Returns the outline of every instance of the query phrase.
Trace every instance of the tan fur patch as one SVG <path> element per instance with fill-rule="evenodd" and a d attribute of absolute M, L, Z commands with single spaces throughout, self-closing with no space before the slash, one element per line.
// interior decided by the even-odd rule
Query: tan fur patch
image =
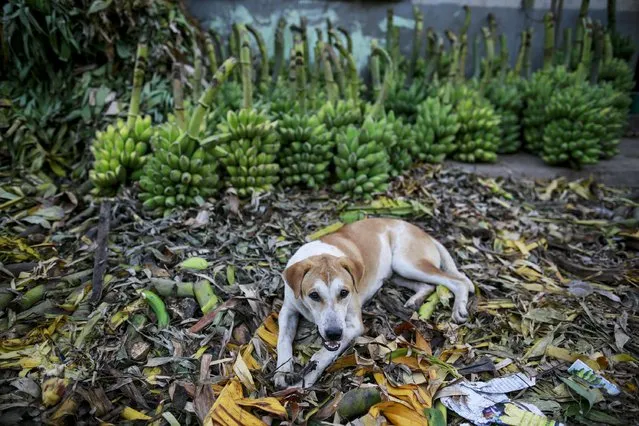
<path fill-rule="evenodd" d="M 284 276 L 288 285 L 292 288 L 296 298 L 298 298 L 308 293 L 317 280 L 329 285 L 335 278 L 341 278 L 346 285 L 350 287 L 355 286 L 353 276 L 358 277 L 359 269 L 353 262 L 345 258 L 340 258 L 330 255 L 317 255 L 310 257 L 291 266 L 284 271 Z"/>

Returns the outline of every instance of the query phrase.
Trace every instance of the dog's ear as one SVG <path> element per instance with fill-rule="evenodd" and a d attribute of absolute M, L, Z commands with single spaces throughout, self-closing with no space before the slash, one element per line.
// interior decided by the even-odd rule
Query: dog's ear
<path fill-rule="evenodd" d="M 299 298 L 301 296 L 302 288 L 302 282 L 305 276 L 308 272 L 312 266 L 312 262 L 308 259 L 296 263 L 285 269 L 283 273 L 284 278 L 286 282 L 291 288 L 294 292 L 295 298 Z"/>
<path fill-rule="evenodd" d="M 364 273 L 364 264 L 361 262 L 352 260 L 351 258 L 345 257 L 341 257 L 340 262 L 341 266 L 345 268 L 352 278 L 355 289 L 357 290 L 360 282 L 363 277 Z"/>

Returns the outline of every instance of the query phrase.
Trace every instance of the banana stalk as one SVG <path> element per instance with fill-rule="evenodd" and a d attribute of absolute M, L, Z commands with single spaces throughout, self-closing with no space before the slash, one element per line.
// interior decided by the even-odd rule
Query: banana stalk
<path fill-rule="evenodd" d="M 524 61 L 527 41 L 528 32 L 524 30 L 521 32 L 520 37 L 521 40 L 516 60 L 514 69 L 513 71 L 516 76 L 520 76 L 524 65 Z"/>
<path fill-rule="evenodd" d="M 356 65 L 354 60 L 352 56 L 346 49 L 342 43 L 334 35 L 335 45 L 342 57 L 345 58 L 348 69 L 348 74 L 347 76 L 349 84 L 349 97 L 353 102 L 357 102 L 359 99 L 359 80 Z"/>
<path fill-rule="evenodd" d="M 461 81 L 465 79 L 466 71 L 466 60 L 468 53 L 468 38 L 467 34 L 462 34 L 461 36 L 459 59 L 459 68 L 457 78 Z"/>
<path fill-rule="evenodd" d="M 554 65 L 555 33 L 555 26 L 554 17 L 552 12 L 547 12 L 544 17 L 544 52 L 543 67 L 548 68 Z"/>
<path fill-rule="evenodd" d="M 127 115 L 127 124 L 129 128 L 133 127 L 139 114 L 140 100 L 144 77 L 148 64 L 148 46 L 144 43 L 139 43 L 137 47 L 136 61 L 134 70 L 133 85 L 132 93 L 129 108 Z"/>
<path fill-rule="evenodd" d="M 415 4 L 413 7 L 413 12 L 415 19 L 415 25 L 411 60 L 410 69 L 408 77 L 409 82 L 412 81 L 417 66 L 417 62 L 421 51 L 421 45 L 423 34 L 423 15 Z"/>
<path fill-rule="evenodd" d="M 380 94 L 381 89 L 380 68 L 380 62 L 379 55 L 373 54 L 370 57 L 370 64 L 372 85 L 373 95 L 375 99 L 378 99 Z M 371 44 L 373 51 L 377 46 L 377 40 L 372 40 Z"/>
<path fill-rule="evenodd" d="M 604 62 L 608 62 L 613 59 L 613 48 L 612 39 L 610 31 L 608 31 L 605 35 L 603 51 L 603 60 Z"/>
<path fill-rule="evenodd" d="M 391 53 L 392 53 L 394 45 L 394 25 L 393 20 L 394 16 L 394 12 L 392 8 L 388 8 L 387 11 L 387 17 L 386 40 L 386 50 Z"/>
<path fill-rule="evenodd" d="M 598 79 L 600 67 L 602 61 L 604 41 L 604 37 L 603 28 L 600 22 L 596 22 L 593 29 L 594 45 L 594 55 L 592 67 L 590 76 L 590 80 L 591 84 L 595 84 Z"/>
<path fill-rule="evenodd" d="M 589 18 L 585 18 L 583 24 L 583 48 L 582 52 L 581 61 L 577 69 L 577 73 L 581 79 L 585 79 L 589 74 L 591 63 L 592 35 L 592 26 L 591 22 Z"/>
<path fill-rule="evenodd" d="M 458 39 L 454 32 L 447 30 L 446 35 L 451 45 L 452 58 L 451 65 L 449 70 L 448 77 L 449 81 L 453 82 L 457 79 L 459 67 L 459 44 Z"/>
<path fill-rule="evenodd" d="M 507 39 L 505 34 L 501 34 L 500 39 L 500 65 L 499 67 L 500 71 L 500 75 L 506 75 L 509 67 L 509 53 L 507 43 Z"/>
<path fill-rule="evenodd" d="M 573 69 L 576 69 L 579 65 L 582 58 L 583 47 L 584 43 L 584 35 L 585 29 L 584 25 L 588 12 L 589 4 L 590 0 L 582 0 L 580 9 L 579 14 L 577 20 L 577 25 L 575 37 L 575 44 L 572 53 L 572 57 L 571 64 Z"/>
<path fill-rule="evenodd" d="M 176 62 L 173 64 L 172 73 L 172 84 L 174 103 L 174 111 L 176 122 L 178 126 L 181 130 L 186 130 L 185 111 L 184 104 L 182 80 L 182 66 Z"/>
<path fill-rule="evenodd" d="M 277 27 L 275 35 L 275 54 L 274 67 L 272 81 L 273 85 L 275 85 L 279 79 L 284 61 L 284 37 L 286 26 L 286 21 L 284 17 L 280 17 L 278 21 Z"/>
<path fill-rule="evenodd" d="M 371 44 L 372 55 L 383 57 L 386 63 L 384 79 L 384 82 L 378 94 L 376 102 L 371 111 L 370 115 L 374 118 L 379 118 L 384 110 L 384 102 L 387 92 L 389 91 L 394 79 L 393 67 L 392 59 L 386 50 L 378 46 L 377 41 L 373 40 Z"/>
<path fill-rule="evenodd" d="M 299 103 L 301 111 L 304 115 L 306 112 L 306 67 L 304 61 L 304 46 L 303 41 L 299 41 L 295 44 L 294 57 L 295 63 L 294 63 L 296 74 L 296 81 L 297 99 Z"/>
<path fill-rule="evenodd" d="M 564 45 L 564 53 L 563 51 L 564 56 L 562 62 L 565 67 L 569 67 L 571 58 L 572 46 L 572 29 L 568 27 L 569 28 L 565 28 L 563 35 Z"/>
<path fill-rule="evenodd" d="M 331 31 L 333 30 L 333 26 L 332 21 L 328 18 L 326 19 L 327 25 L 327 31 L 328 45 L 333 45 L 333 39 L 334 37 L 332 32 Z"/>
<path fill-rule="evenodd" d="M 349 53 L 352 54 L 353 52 L 353 44 L 352 39 L 350 34 L 345 28 L 341 27 L 337 27 L 337 30 L 341 33 L 342 33 L 346 40 L 347 44 L 346 46 Z"/>
<path fill-rule="evenodd" d="M 263 93 L 267 90 L 268 86 L 269 73 L 269 67 L 268 54 L 264 40 L 260 32 L 253 26 L 247 23 L 246 28 L 249 32 L 254 38 L 258 47 L 260 54 L 260 68 L 259 87 L 261 92 Z"/>
<path fill-rule="evenodd" d="M 211 73 L 213 75 L 218 68 L 218 60 L 213 40 L 210 36 L 206 36 L 206 47 L 209 60 L 209 64 Z"/>
<path fill-rule="evenodd" d="M 331 46 L 326 45 L 322 42 L 317 42 L 322 52 L 322 67 L 328 95 L 328 100 L 332 103 L 336 102 L 339 97 L 339 89 L 337 83 L 335 82 L 331 64 L 331 60 L 329 51 Z"/>
<path fill-rule="evenodd" d="M 224 44 L 222 42 L 221 35 L 220 37 L 219 33 L 212 28 L 210 28 L 209 31 L 210 36 L 212 39 L 216 48 L 217 48 L 219 52 L 219 56 L 220 60 L 222 60 L 226 58 L 226 53 Z M 212 74 L 214 74 L 217 69 L 216 70 L 212 70 Z"/>
<path fill-rule="evenodd" d="M 337 83 L 341 96 L 346 97 L 347 93 L 347 88 L 346 77 L 341 64 L 339 57 L 335 51 L 332 46 L 327 44 L 325 47 L 326 54 L 327 54 L 331 64 L 334 69 L 334 75 L 337 79 Z"/>
<path fill-rule="evenodd" d="M 479 80 L 481 73 L 481 55 L 480 53 L 481 39 L 479 35 L 476 35 L 474 39 L 473 48 L 473 79 Z"/>
<path fill-rule="evenodd" d="M 310 64 L 311 66 L 310 57 L 310 51 L 308 39 L 308 34 L 307 29 L 308 25 L 308 21 L 306 17 L 302 16 L 300 20 L 300 29 L 303 49 L 303 53 L 304 65 L 307 69 L 306 68 L 306 72 L 309 76 L 311 73 Z"/>
<path fill-rule="evenodd" d="M 243 98 L 243 108 L 251 110 L 253 98 L 252 91 L 251 59 L 250 44 L 248 38 L 248 33 L 245 25 L 238 25 L 238 38 L 240 49 L 240 63 L 242 76 Z"/>
<path fill-rule="evenodd" d="M 193 87 L 193 98 L 198 99 L 201 93 L 202 81 L 202 63 L 200 51 L 196 38 L 194 38 L 193 46 L 194 62 Z"/>
<path fill-rule="evenodd" d="M 238 29 L 238 24 L 233 22 L 229 39 L 229 51 L 230 56 L 237 58 L 241 58 L 240 51 L 240 39 Z M 241 70 L 236 69 L 233 74 L 233 80 L 238 81 L 241 79 Z"/>

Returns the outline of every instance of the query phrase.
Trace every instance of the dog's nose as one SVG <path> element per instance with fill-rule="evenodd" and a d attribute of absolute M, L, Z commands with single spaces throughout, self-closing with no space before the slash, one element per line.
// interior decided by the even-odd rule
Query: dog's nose
<path fill-rule="evenodd" d="M 330 328 L 326 330 L 326 336 L 327 340 L 333 341 L 337 341 L 341 339 L 342 335 L 342 329 L 340 328 Z"/>

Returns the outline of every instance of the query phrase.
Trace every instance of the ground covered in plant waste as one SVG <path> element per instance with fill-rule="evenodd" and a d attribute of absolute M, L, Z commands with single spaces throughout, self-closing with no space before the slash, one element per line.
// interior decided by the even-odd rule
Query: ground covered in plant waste
<path fill-rule="evenodd" d="M 111 200 L 110 227 L 103 292 L 95 305 L 90 303 L 94 256 L 99 255 L 98 226 L 100 202 L 75 185 L 58 186 L 32 175 L 18 181 L 4 173 L 0 182 L 0 270 L 3 310 L 0 319 L 0 415 L 3 424 L 33 423 L 68 424 L 123 424 L 136 421 L 154 424 L 345 424 L 347 415 L 353 424 L 426 424 L 442 424 L 442 417 L 426 409 L 437 406 L 437 392 L 459 380 L 484 381 L 518 372 L 537 377 L 535 387 L 508 395 L 517 402 L 532 402 L 550 418 L 573 424 L 634 424 L 639 411 L 638 384 L 639 230 L 639 195 L 585 181 L 502 181 L 427 165 L 395 181 L 388 193 L 376 200 L 386 210 L 365 209 L 370 216 L 398 214 L 428 231 L 444 244 L 477 287 L 477 295 L 471 299 L 469 323 L 460 326 L 450 323 L 450 298 L 442 292 L 430 301 L 434 310 L 423 319 L 403 306 L 410 294 L 388 283 L 364 310 L 365 332 L 314 388 L 303 393 L 277 392 L 271 384 L 276 355 L 277 315 L 283 297 L 281 274 L 286 261 L 308 236 L 343 219 L 363 216 L 352 202 L 327 193 L 291 191 L 268 194 L 244 204 L 229 192 L 220 201 L 164 219 L 146 218 L 130 192 Z M 153 289 L 158 279 L 188 282 L 209 279 L 219 300 L 217 309 L 204 317 L 195 299 L 164 297 L 171 324 L 162 330 L 139 289 Z M 566 372 L 577 358 L 621 388 L 619 396 L 610 396 Z M 313 327 L 302 322 L 295 353 L 302 364 L 321 346 Z M 207 268 L 196 271 L 177 267 L 182 261 L 195 256 L 208 260 Z M 448 409 L 447 423 L 458 424 L 464 421 Z"/>

